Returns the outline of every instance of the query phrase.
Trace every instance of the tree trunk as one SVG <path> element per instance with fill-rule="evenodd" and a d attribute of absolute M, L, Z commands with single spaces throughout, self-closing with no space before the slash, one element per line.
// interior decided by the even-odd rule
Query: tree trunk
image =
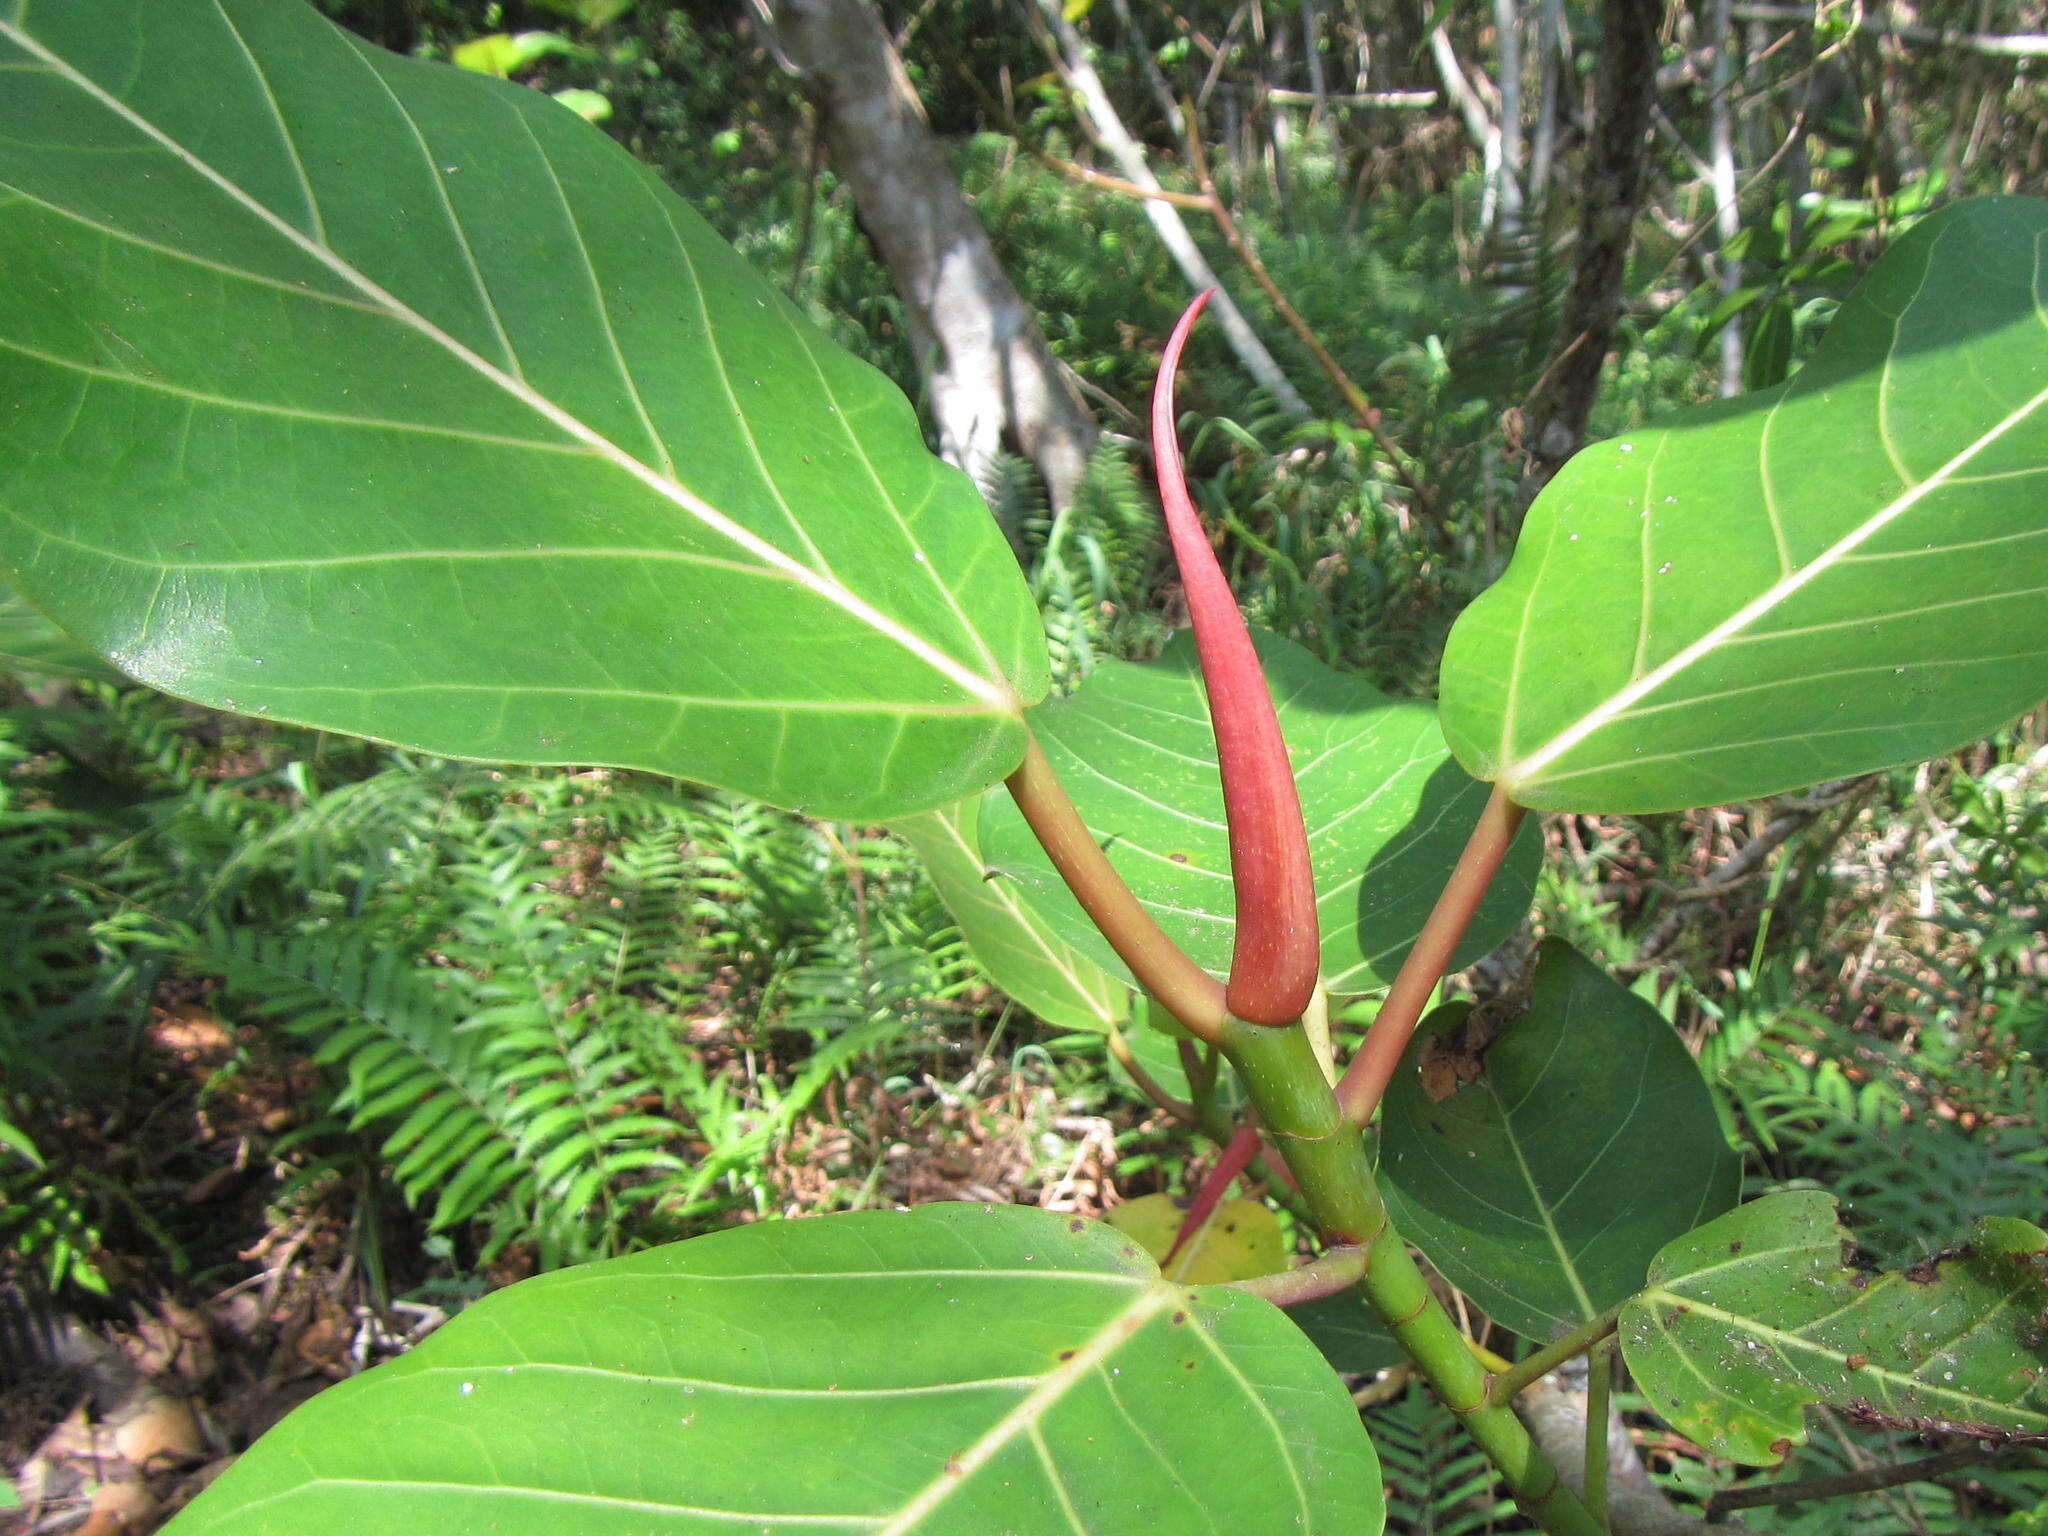
<path fill-rule="evenodd" d="M 1671 1503 L 1651 1479 L 1617 1412 L 1610 1417 L 1608 1437 L 1608 1517 L 1614 1536 L 1747 1536 L 1751 1528 L 1735 1522 L 1709 1524 L 1702 1517 Z M 1536 1383 L 1515 1400 L 1515 1409 L 1556 1465 L 1564 1482 L 1577 1493 L 1583 1493 L 1587 1413 L 1585 1362 L 1580 1359 Z"/>
<path fill-rule="evenodd" d="M 1598 104 L 1582 177 L 1581 204 L 1574 268 L 1552 357 L 1526 409 L 1524 445 L 1531 459 L 1527 489 L 1532 493 L 1580 444 L 1618 317 L 1627 255 L 1644 194 L 1648 134 L 1658 58 L 1658 36 L 1665 9 L 1664 0 L 1602 0 L 1603 35 Z"/>
<path fill-rule="evenodd" d="M 1494 199 L 1498 235 L 1510 244 L 1520 236 L 1524 198 L 1523 161 L 1521 6 L 1518 0 L 1495 0 L 1494 10 L 1500 78 L 1499 143 L 1497 162 L 1498 189 Z"/>
<path fill-rule="evenodd" d="M 940 453 L 982 484 L 1006 437 L 1037 467 L 1056 511 L 1072 500 L 1095 442 L 1096 426 L 1059 369 L 1039 327 L 999 263 L 986 233 L 962 194 L 871 0 L 775 0 L 773 15 L 780 42 L 811 102 L 834 168 L 850 188 L 863 224 L 892 275 L 928 382 Z"/>
<path fill-rule="evenodd" d="M 1713 0 L 1709 13 L 1712 93 L 1709 105 L 1709 154 L 1717 236 L 1715 265 L 1718 286 L 1724 300 L 1734 295 L 1741 285 L 1741 262 L 1726 250 L 1740 232 L 1731 94 L 1733 89 L 1735 33 L 1729 14 L 1729 0 Z M 1728 316 L 1720 335 L 1720 395 L 1733 396 L 1741 391 L 1743 368 L 1743 319 L 1739 313 Z"/>
<path fill-rule="evenodd" d="M 1310 409 L 1244 317 L 1194 241 L 1175 207 L 1156 198 L 1145 198 L 1144 211 L 1170 256 L 1193 288 L 1218 290 L 1210 310 L 1246 371 L 1288 414 L 1307 418 Z M 1142 150 L 1120 118 L 1075 29 L 1056 0 L 1039 0 L 1038 11 L 1050 32 L 1045 39 L 1050 55 L 1084 111 L 1096 138 L 1112 156 L 1124 178 L 1151 193 L 1161 188 Z"/>
<path fill-rule="evenodd" d="M 1559 80 L 1563 39 L 1562 0 L 1542 0 L 1537 29 L 1538 63 L 1538 103 L 1534 119 L 1527 192 L 1529 207 L 1539 211 L 1538 224 L 1542 224 L 1540 213 L 1547 205 L 1555 153 L 1557 119 L 1559 112 Z"/>

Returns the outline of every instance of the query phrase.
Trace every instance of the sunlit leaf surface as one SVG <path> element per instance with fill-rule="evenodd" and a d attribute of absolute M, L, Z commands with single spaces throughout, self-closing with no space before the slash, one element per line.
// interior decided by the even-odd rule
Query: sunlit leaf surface
<path fill-rule="evenodd" d="M 1038 619 L 1009 552 L 967 480 L 929 455 L 907 401 L 878 374 L 828 343 L 658 180 L 602 134 L 538 92 L 374 49 L 287 0 L 0 0 L 0 399 L 0 572 L 128 674 L 199 702 L 473 757 L 619 764 L 670 772 L 827 815 L 881 817 L 956 800 L 1000 778 L 1022 755 L 1020 706 L 1045 687 Z"/>
<path fill-rule="evenodd" d="M 1121 1536 L 1128 1532 L 1277 1531 L 1376 1536 L 1384 1518 L 1378 1464 L 1348 1394 L 1313 1347 L 1275 1307 L 1237 1291 L 1170 1285 L 1128 1239 L 1097 1223 L 1023 1208 L 944 1205 L 754 1224 L 600 1265 L 558 1272 L 485 1298 L 409 1355 L 314 1397 L 242 1458 L 171 1526 L 175 1536 L 339 1536 L 444 1530 L 518 1536 L 853 1532 L 874 1536 Z"/>
<path fill-rule="evenodd" d="M 1369 992 L 1391 981 L 1486 800 L 1486 789 L 1452 763 L 1429 705 L 1388 699 L 1358 677 L 1336 672 L 1290 641 L 1253 632 L 1295 770 L 1316 880 L 1324 981 L 1336 993 Z M 1031 724 L 1081 814 L 1113 863 L 1160 924 L 1197 962 L 1220 977 L 1230 970 L 1234 913 L 1228 845 L 1214 743 L 1190 633 L 1182 632 L 1151 665 L 1104 662 L 1074 695 L 1033 708 Z M 1015 880 L 1062 937 L 1122 975 L 1121 964 L 1067 892 L 1014 807 L 992 799 L 984 815 L 983 842 L 991 866 Z M 1508 935 L 1528 909 L 1541 851 L 1533 824 L 1511 852 L 1460 947 L 1454 965 L 1468 964 Z"/>
<path fill-rule="evenodd" d="M 1780 388 L 1684 411 L 1581 451 L 1536 499 L 1505 577 L 1461 615 L 1447 647 L 1441 688 L 1445 731 L 1461 762 L 1529 807 L 1559 811 L 1644 812 L 1739 800 L 1936 755 L 1991 731 L 2048 694 L 2048 202 L 1997 197 L 1959 203 L 1927 218 L 1897 242 L 1843 306 L 1814 357 Z"/>

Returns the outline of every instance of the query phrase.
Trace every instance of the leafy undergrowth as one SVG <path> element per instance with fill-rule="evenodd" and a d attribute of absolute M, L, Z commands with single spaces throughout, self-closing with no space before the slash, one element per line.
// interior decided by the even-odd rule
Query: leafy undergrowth
<path fill-rule="evenodd" d="M 1161 1129 L 1090 1060 L 1046 1050 L 1044 1032 L 985 987 L 909 850 L 877 830 L 814 823 L 627 774 L 495 771 L 229 721 L 138 691 L 82 681 L 15 692 L 0 704 L 0 933 L 14 961 L 0 976 L 0 1387 L 0 1458 L 35 1501 L 31 1522 L 83 1515 L 96 1487 L 121 1486 L 139 1521 L 192 1493 L 218 1461 L 316 1389 L 401 1350 L 468 1299 L 538 1270 L 754 1219 L 943 1199 L 1003 1200 L 1095 1214 L 1118 1199 L 1127 1148 L 1143 1188 Z M 178 1420 L 168 1441 L 112 1441 L 110 1403 L 145 1421 Z M 139 1482 L 107 1471 L 148 1459 L 144 1445 L 165 1452 Z M 106 1412 L 60 1425 L 81 1399 Z"/>

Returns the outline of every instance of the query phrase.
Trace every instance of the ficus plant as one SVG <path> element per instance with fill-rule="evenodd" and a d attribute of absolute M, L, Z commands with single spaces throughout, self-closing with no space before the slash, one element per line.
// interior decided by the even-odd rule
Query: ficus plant
<path fill-rule="evenodd" d="M 1451 632 L 1437 705 L 1390 699 L 1241 621 L 1181 482 L 1171 379 L 1194 309 L 1170 341 L 1152 416 L 1162 496 L 1194 630 L 1151 665 L 1104 664 L 1070 697 L 1050 699 L 1039 619 L 1010 553 L 967 479 L 931 456 L 904 397 L 813 329 L 644 167 L 547 96 L 366 46 L 295 0 L 0 0 L 0 568 L 25 597 L 132 677 L 190 701 L 463 757 L 645 768 L 830 818 L 890 823 L 917 848 L 990 976 L 1049 1021 L 1103 1031 L 1158 1099 L 1227 1148 L 1203 1204 L 1252 1161 L 1276 1171 L 1321 1254 L 1275 1275 L 1189 1286 L 1116 1228 L 1030 1209 L 952 1205 L 757 1224 L 524 1282 L 480 1301 L 407 1356 L 318 1395 L 257 1444 L 176 1520 L 179 1532 L 1377 1532 L 1384 1503 L 1371 1437 L 1338 1372 L 1407 1360 L 1455 1414 L 1533 1522 L 1554 1536 L 1605 1531 L 1605 1395 L 1617 1352 L 1652 1410 L 1711 1453 L 1762 1466 L 1784 1458 L 1816 1402 L 1903 1428 L 2048 1440 L 2048 1233 L 2001 1218 L 1912 1271 L 1860 1271 L 1826 1194 L 1742 1195 L 1699 1070 L 1663 1018 L 1586 958 L 1547 942 L 1514 1017 L 1430 1003 L 1442 978 L 1507 938 L 1532 901 L 1535 812 L 1653 813 L 1756 797 L 1939 755 L 2000 726 L 2048 693 L 2048 204 L 2011 198 L 1954 203 L 1895 242 L 1790 381 L 1588 447 L 1535 501 L 1511 565 Z M 1591 1351 L 1586 1476 L 1568 1484 L 1514 1411 L 1520 1390 Z M 1518 1363 L 1481 1351 L 1443 1303 L 1450 1286 L 1527 1344 Z M 1330 1011 L 1378 1000 L 1361 1045 L 1341 1060 Z"/>

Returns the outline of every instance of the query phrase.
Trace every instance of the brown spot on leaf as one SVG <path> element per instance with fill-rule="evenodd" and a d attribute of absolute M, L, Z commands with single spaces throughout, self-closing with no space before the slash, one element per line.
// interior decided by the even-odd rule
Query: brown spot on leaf
<path fill-rule="evenodd" d="M 1859 1353 L 1852 1353 L 1845 1358 L 1845 1368 L 1851 1372 L 1859 1371 L 1865 1368 L 1868 1362 L 1866 1355 Z"/>
<path fill-rule="evenodd" d="M 1954 1249 L 1938 1251 L 1920 1263 L 1907 1267 L 1900 1272 L 1903 1279 L 1918 1285 L 1932 1285 L 1940 1278 L 1940 1266 L 1945 1262 L 1969 1257 L 1970 1249 L 1966 1246 Z"/>

